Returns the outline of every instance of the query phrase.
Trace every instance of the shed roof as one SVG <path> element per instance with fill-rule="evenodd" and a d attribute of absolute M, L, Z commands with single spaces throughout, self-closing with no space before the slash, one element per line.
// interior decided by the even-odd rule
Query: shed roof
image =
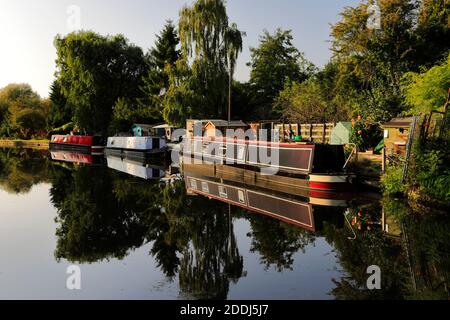
<path fill-rule="evenodd" d="M 230 121 L 230 122 L 223 120 L 210 120 L 206 123 L 208 124 L 210 123 L 216 127 L 244 127 L 247 125 L 242 121 Z"/>
<path fill-rule="evenodd" d="M 413 120 L 413 117 L 400 117 L 398 118 L 394 118 L 390 121 L 382 125 L 383 128 L 408 128 L 410 127 Z"/>

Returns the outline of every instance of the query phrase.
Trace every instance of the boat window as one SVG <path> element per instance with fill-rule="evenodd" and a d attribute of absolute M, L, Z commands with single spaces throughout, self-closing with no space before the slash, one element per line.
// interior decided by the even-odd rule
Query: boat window
<path fill-rule="evenodd" d="M 209 187 L 207 182 L 202 182 L 202 191 L 206 193 L 209 193 Z"/>
<path fill-rule="evenodd" d="M 240 160 L 244 161 L 245 159 L 245 146 L 238 146 L 238 150 L 237 159 Z"/>
<path fill-rule="evenodd" d="M 245 204 L 245 195 L 243 190 L 238 190 L 238 194 L 239 202 L 243 204 Z"/>
<path fill-rule="evenodd" d="M 227 199 L 228 197 L 227 192 L 227 188 L 223 186 L 219 186 L 219 193 L 220 197 L 225 198 Z"/>
<path fill-rule="evenodd" d="M 198 189 L 196 180 L 192 179 L 190 179 L 191 188 L 196 189 Z"/>

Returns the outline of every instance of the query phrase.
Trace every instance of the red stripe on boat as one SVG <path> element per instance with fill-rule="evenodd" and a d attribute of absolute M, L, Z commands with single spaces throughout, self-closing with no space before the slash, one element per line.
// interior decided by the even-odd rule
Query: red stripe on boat
<path fill-rule="evenodd" d="M 340 191 L 344 191 L 349 189 L 350 185 L 347 183 L 337 183 L 317 182 L 311 182 L 310 180 L 309 185 L 309 187 L 312 189 L 329 191 L 333 190 Z"/>
<path fill-rule="evenodd" d="M 51 143 L 58 144 L 66 145 L 87 146 L 92 146 L 93 144 L 93 140 L 94 140 L 93 136 L 74 136 L 54 135 L 56 136 L 52 136 L 52 138 Z"/>

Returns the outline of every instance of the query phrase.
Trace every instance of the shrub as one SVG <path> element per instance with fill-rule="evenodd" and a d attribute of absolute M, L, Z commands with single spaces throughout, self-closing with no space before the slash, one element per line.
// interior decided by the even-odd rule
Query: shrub
<path fill-rule="evenodd" d="M 401 166 L 393 166 L 388 168 L 382 178 L 382 189 L 384 194 L 387 195 L 397 195 L 402 193 L 406 190 L 405 185 L 401 183 L 401 180 L 402 170 Z"/>

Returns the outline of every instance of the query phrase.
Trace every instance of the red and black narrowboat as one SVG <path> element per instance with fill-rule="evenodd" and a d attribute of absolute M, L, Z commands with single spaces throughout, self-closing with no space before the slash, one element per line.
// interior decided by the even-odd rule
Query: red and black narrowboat
<path fill-rule="evenodd" d="M 52 135 L 50 143 L 50 149 L 65 150 L 86 152 L 94 154 L 99 154 L 103 153 L 105 146 L 106 142 L 104 138 L 100 136 L 78 135 Z"/>
<path fill-rule="evenodd" d="M 240 167 L 250 170 L 257 170 L 266 169 L 267 175 L 282 176 L 291 176 L 296 178 L 300 181 L 302 186 L 310 189 L 322 191 L 347 191 L 350 187 L 351 175 L 345 172 L 345 154 L 343 145 L 331 145 L 307 143 L 282 143 L 221 138 L 194 138 L 190 145 L 191 149 L 184 147 L 183 152 L 184 156 L 191 155 L 194 159 Z M 269 159 L 277 161 L 266 161 Z"/>

